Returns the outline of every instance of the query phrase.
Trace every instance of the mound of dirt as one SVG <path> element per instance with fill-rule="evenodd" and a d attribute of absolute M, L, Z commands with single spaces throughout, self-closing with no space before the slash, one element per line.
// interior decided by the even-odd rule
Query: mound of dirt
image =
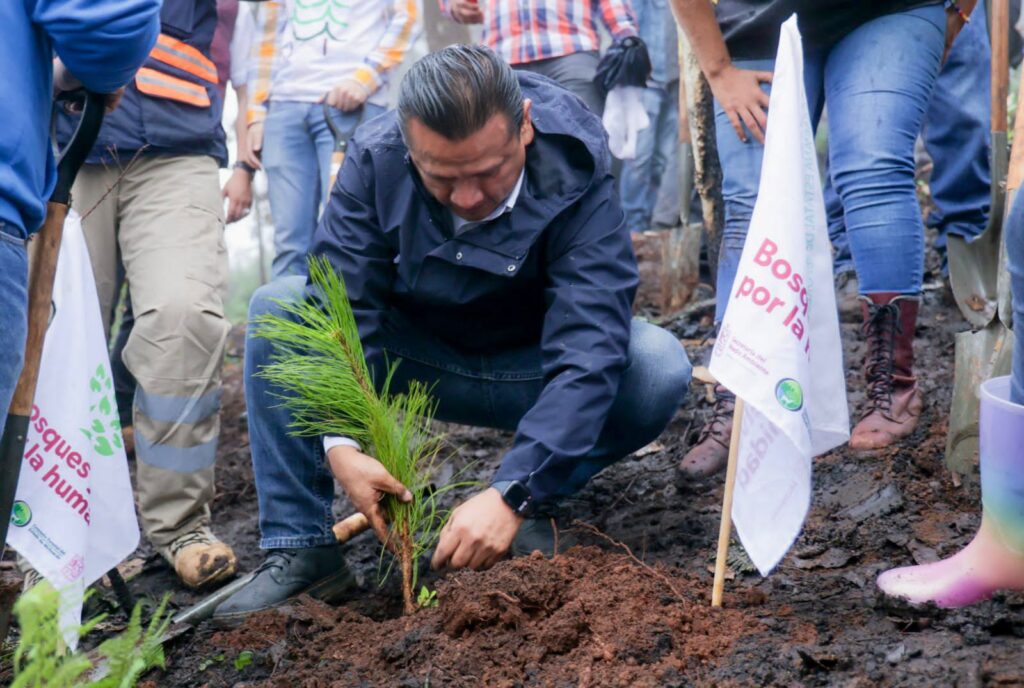
<path fill-rule="evenodd" d="M 344 607 L 333 608 L 308 598 L 293 606 L 261 614 L 239 629 L 214 634 L 209 642 L 231 658 L 246 650 L 270 666 L 270 675 L 253 685 L 280 687 L 325 688 L 329 686 L 519 686 L 523 685 L 622 686 L 686 686 L 706 674 L 707 667 L 729 654 L 737 637 L 758 633 L 740 607 L 744 600 L 732 598 L 730 609 L 711 609 L 706 599 L 706 584 L 687 586 L 687 579 L 679 571 L 641 567 L 624 555 L 579 546 L 549 561 L 539 555 L 507 561 L 486 572 L 463 572 L 450 576 L 438 586 L 438 607 L 422 610 L 410 617 L 376 621 Z"/>

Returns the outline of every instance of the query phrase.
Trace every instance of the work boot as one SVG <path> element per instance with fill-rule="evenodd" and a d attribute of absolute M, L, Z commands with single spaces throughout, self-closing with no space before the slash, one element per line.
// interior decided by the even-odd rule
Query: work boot
<path fill-rule="evenodd" d="M 861 297 L 864 322 L 862 331 L 867 341 L 867 350 L 865 358 L 866 406 L 860 420 L 852 431 L 849 447 L 859 450 L 871 450 L 883 448 L 912 433 L 916 427 L 923 408 L 923 399 L 913 372 L 913 340 L 919 307 L 919 298 L 893 293 L 876 293 Z"/>
<path fill-rule="evenodd" d="M 718 383 L 715 387 L 715 402 L 711 418 L 702 428 L 697 442 L 685 455 L 678 468 L 680 475 L 688 480 L 712 476 L 725 468 L 727 464 L 735 403 L 735 395 L 722 385 Z"/>
<path fill-rule="evenodd" d="M 230 546 L 216 538 L 207 527 L 199 527 L 180 536 L 165 547 L 160 548 L 160 554 L 172 565 L 181 581 L 189 588 L 196 589 L 222 582 L 234 575 L 236 571 L 237 561 L 234 553 Z"/>
<path fill-rule="evenodd" d="M 221 604 L 213 615 L 214 625 L 231 626 L 251 614 L 279 606 L 303 593 L 328 602 L 336 600 L 344 593 L 357 586 L 356 580 L 344 562 L 341 547 L 335 544 L 306 548 L 274 549 L 269 551 L 263 563 L 255 570 L 253 579 Z"/>
<path fill-rule="evenodd" d="M 854 270 L 845 270 L 835 275 L 836 300 L 839 317 L 842 322 L 856 322 L 861 313 L 861 305 L 859 293 L 859 280 Z"/>

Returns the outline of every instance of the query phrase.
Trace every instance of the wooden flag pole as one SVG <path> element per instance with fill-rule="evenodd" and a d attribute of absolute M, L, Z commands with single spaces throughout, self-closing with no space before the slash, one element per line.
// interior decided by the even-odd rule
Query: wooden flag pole
<path fill-rule="evenodd" d="M 729 450 L 726 478 L 714 573 L 714 578 L 711 603 L 712 607 L 721 607 L 724 587 L 727 558 L 732 526 L 731 514 L 738 458 L 739 444 L 744 406 L 743 400 L 737 396 L 733 417 L 732 431 Z"/>

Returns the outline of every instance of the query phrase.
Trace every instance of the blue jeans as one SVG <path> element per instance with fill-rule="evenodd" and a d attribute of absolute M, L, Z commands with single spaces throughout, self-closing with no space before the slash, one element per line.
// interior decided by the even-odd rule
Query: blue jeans
<path fill-rule="evenodd" d="M 324 117 L 323 104 L 292 101 L 271 101 L 265 123 L 262 162 L 267 174 L 269 200 L 274 228 L 275 255 L 272 264 L 272 277 L 306 274 L 306 257 L 322 207 L 330 193 L 331 160 L 335 147 L 334 137 Z M 360 116 L 359 112 L 347 113 L 332 109 L 336 125 L 342 133 L 351 130 Z M 367 103 L 363 108 L 362 119 L 366 121 L 384 112 L 384 108 Z"/>
<path fill-rule="evenodd" d="M 844 209 L 851 247 L 863 293 L 886 292 L 919 293 L 923 274 L 924 228 L 915 191 L 914 144 L 922 124 L 944 48 L 945 16 L 942 5 L 931 5 L 903 12 L 886 15 L 863 24 L 830 47 L 806 52 L 804 80 L 812 122 L 816 123 L 826 101 L 829 107 L 831 176 Z M 719 261 L 716 319 L 723 318 L 757 194 L 763 147 L 752 140 L 745 144 L 738 139 L 722 109 L 716 105 L 716 139 L 723 172 L 725 223 Z M 773 60 L 737 61 L 739 68 L 771 70 Z"/>
<path fill-rule="evenodd" d="M 0 435 L 2 433 L 12 396 L 22 369 L 27 328 L 27 294 L 28 272 L 27 254 L 24 239 L 7 232 L 7 228 L 0 221 L 0 353 Z"/>
<path fill-rule="evenodd" d="M 1024 194 L 1018 193 L 1004 225 L 1004 237 L 1011 280 L 1011 288 L 1013 307 L 1013 326 L 1015 337 L 1012 366 L 1011 401 L 1017 404 L 1024 404 Z"/>
<path fill-rule="evenodd" d="M 939 74 L 929 104 L 922 134 L 925 147 L 933 162 L 929 186 L 935 208 L 927 217 L 927 225 L 938 230 L 934 248 L 944 255 L 947 234 L 952 233 L 969 239 L 978 236 L 986 226 L 989 212 L 991 175 L 990 166 L 990 50 L 984 3 L 978 2 L 970 20 L 958 36 Z M 829 232 L 835 253 L 835 271 L 853 270 L 853 261 L 845 231 L 842 206 L 828 179 L 825 193 L 829 219 Z"/>
<path fill-rule="evenodd" d="M 261 548 L 315 547 L 332 542 L 334 480 L 325 462 L 320 438 L 294 437 L 287 431 L 292 418 L 275 397 L 283 392 L 254 374 L 271 359 L 272 347 L 265 339 L 248 336 L 245 351 L 245 383 L 253 462 L 260 512 Z M 384 348 L 391 360 L 401 359 L 391 388 L 400 392 L 414 378 L 433 387 L 439 420 L 512 430 L 538 397 L 543 386 L 539 345 L 487 355 L 467 355 L 418 331 L 396 313 L 390 314 L 384 333 Z M 573 494 L 605 467 L 654 440 L 668 424 L 685 397 L 692 369 L 683 349 L 673 335 L 648 323 L 633 321 L 628 363 L 605 427 L 592 454 L 566 479 L 563 495 Z M 287 300 L 303 293 L 304 279 L 291 276 L 268 284 L 255 291 L 249 310 L 250 320 L 265 313 L 282 313 L 276 300 Z M 384 378 L 374 370 L 376 380 Z"/>
<path fill-rule="evenodd" d="M 679 172 L 678 151 L 679 81 L 674 81 L 665 88 L 649 87 L 644 90 L 643 97 L 645 108 L 650 119 L 650 125 L 639 132 L 635 159 L 624 161 L 620 181 L 621 204 L 625 214 L 627 227 L 632 232 L 644 232 L 654 226 L 673 227 L 679 225 Z"/>

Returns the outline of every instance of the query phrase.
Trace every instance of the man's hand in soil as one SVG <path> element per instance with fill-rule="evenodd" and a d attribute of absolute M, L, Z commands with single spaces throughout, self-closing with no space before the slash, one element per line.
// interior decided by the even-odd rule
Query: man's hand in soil
<path fill-rule="evenodd" d="M 441 534 L 431 565 L 436 569 L 447 567 L 455 569 L 467 567 L 476 570 L 486 569 L 498 562 L 507 552 L 523 520 L 522 516 L 518 515 L 507 505 L 499 492 L 493 488 L 488 488 L 455 509 Z"/>
<path fill-rule="evenodd" d="M 394 495 L 403 502 L 410 502 L 413 498 L 412 493 L 389 473 L 379 461 L 362 453 L 353 447 L 339 446 L 330 449 L 327 458 L 331 471 L 341 485 L 355 508 L 365 515 L 381 542 L 388 543 L 388 529 L 380 502 L 388 494 Z"/>
<path fill-rule="evenodd" d="M 722 107 L 740 140 L 745 143 L 748 141 L 744 125 L 758 142 L 763 144 L 767 118 L 766 108 L 769 104 L 769 95 L 761 89 L 761 83 L 772 83 L 772 72 L 740 69 L 730 63 L 718 73 L 709 77 L 709 84 L 715 98 Z"/>
<path fill-rule="evenodd" d="M 479 24 L 483 23 L 484 17 L 479 5 L 478 0 L 454 0 L 451 5 L 450 13 L 452 18 L 458 23 L 465 24 Z"/>
<path fill-rule="evenodd" d="M 353 79 L 347 79 L 330 90 L 325 98 L 328 105 L 346 112 L 357 110 L 364 104 L 370 95 L 370 91 L 361 83 Z"/>

